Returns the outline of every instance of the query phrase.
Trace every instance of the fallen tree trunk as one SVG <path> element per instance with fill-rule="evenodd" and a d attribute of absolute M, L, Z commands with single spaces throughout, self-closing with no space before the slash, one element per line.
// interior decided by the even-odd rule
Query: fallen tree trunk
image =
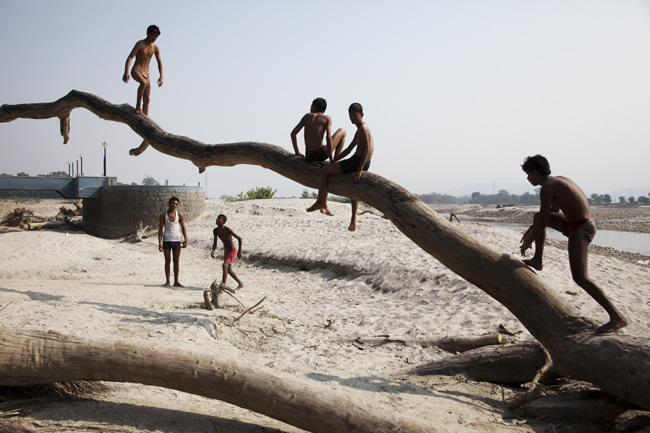
<path fill-rule="evenodd" d="M 421 433 L 438 431 L 429 426 L 420 425 L 415 421 L 402 419 L 375 406 L 357 401 L 346 394 L 334 391 L 325 385 L 311 380 L 304 380 L 260 366 L 249 366 L 240 358 L 220 359 L 173 349 L 151 349 L 119 342 L 93 342 L 66 336 L 53 332 L 25 331 L 4 329 L 0 331 L 0 383 L 7 385 L 27 385 L 78 380 L 129 382 L 164 387 L 217 399 L 248 409 L 312 432 L 354 432 L 365 433 L 388 432 Z"/>
<path fill-rule="evenodd" d="M 358 184 L 353 182 L 351 174 L 329 177 L 329 192 L 365 202 L 382 212 L 412 241 L 460 276 L 484 291 L 510 310 L 551 355 L 555 364 L 570 376 L 590 382 L 616 396 L 645 408 L 650 408 L 650 339 L 618 335 L 596 335 L 597 324 L 579 315 L 577 310 L 560 297 L 549 285 L 519 259 L 493 250 L 469 236 L 448 222 L 411 193 L 398 185 L 374 173 L 365 173 Z M 317 188 L 319 170 L 298 157 L 277 146 L 252 142 L 207 145 L 187 137 L 167 133 L 148 117 L 137 114 L 129 104 L 114 105 L 94 95 L 73 90 L 67 95 L 52 103 L 4 105 L 0 109 L 0 123 L 20 118 L 41 119 L 59 117 L 64 142 L 68 141 L 70 111 L 81 106 L 102 118 L 126 124 L 148 144 L 162 153 L 191 161 L 202 171 L 208 166 L 259 165 L 308 187 Z M 147 146 L 141 146 L 137 151 L 142 152 Z"/>
<path fill-rule="evenodd" d="M 451 357 L 421 365 L 409 371 L 410 374 L 425 375 L 455 375 L 460 374 L 476 380 L 502 384 L 511 384 L 518 385 L 530 382 L 534 379 L 539 369 L 543 367 L 545 362 L 545 356 L 541 347 L 534 340 L 529 342 L 510 344 L 502 346 L 492 346 L 479 348 Z M 556 377 L 562 374 L 552 367 L 545 377 Z"/>
<path fill-rule="evenodd" d="M 443 350 L 451 352 L 463 352 L 485 346 L 506 344 L 507 341 L 498 333 L 472 337 L 451 337 L 431 340 L 425 339 L 405 339 L 386 335 L 371 337 L 358 337 L 352 341 L 360 345 L 367 344 L 376 346 L 393 343 L 405 345 L 417 345 L 423 347 L 437 347 Z"/>

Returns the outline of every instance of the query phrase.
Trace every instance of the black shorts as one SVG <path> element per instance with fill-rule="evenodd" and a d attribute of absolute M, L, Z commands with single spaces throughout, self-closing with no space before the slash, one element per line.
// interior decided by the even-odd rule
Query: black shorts
<path fill-rule="evenodd" d="M 312 161 L 321 162 L 327 160 L 329 157 L 329 153 L 326 146 L 323 145 L 320 149 L 314 151 L 308 150 L 306 150 L 306 160 L 308 161 Z"/>
<path fill-rule="evenodd" d="M 343 160 L 339 162 L 340 166 L 343 171 L 343 173 L 347 173 L 356 172 L 358 168 L 361 161 L 359 157 L 356 154 L 351 157 L 347 159 Z M 370 160 L 367 160 L 363 168 L 364 171 L 368 171 L 370 164 Z"/>
<path fill-rule="evenodd" d="M 175 249 L 180 249 L 181 247 L 181 242 L 179 241 L 163 241 L 163 248 L 164 250 Z"/>

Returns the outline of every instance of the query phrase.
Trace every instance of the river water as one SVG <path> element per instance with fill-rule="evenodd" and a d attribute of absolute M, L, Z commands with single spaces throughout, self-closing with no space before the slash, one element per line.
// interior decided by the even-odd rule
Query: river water
<path fill-rule="evenodd" d="M 627 232 L 607 230 L 597 230 L 596 236 L 592 242 L 593 245 L 612 248 L 620 251 L 624 251 L 642 254 L 650 256 L 650 233 Z M 520 224 L 488 223 L 495 227 L 510 229 L 523 233 L 530 225 Z M 563 240 L 567 238 L 559 232 L 553 229 L 547 229 L 547 236 L 552 239 Z"/>

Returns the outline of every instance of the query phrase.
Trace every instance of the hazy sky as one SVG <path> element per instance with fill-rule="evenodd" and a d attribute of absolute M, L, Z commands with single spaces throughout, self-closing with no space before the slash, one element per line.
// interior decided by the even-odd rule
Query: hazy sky
<path fill-rule="evenodd" d="M 135 104 L 137 83 L 122 83 L 125 60 L 136 41 L 145 37 L 147 25 L 158 24 L 162 33 L 158 40 L 164 68 L 164 86 L 153 88 L 150 115 L 164 130 L 212 144 L 252 140 L 271 143 L 292 151 L 289 133 L 317 96 L 326 97 L 335 128 L 346 127 L 350 138 L 355 130 L 346 113 L 351 102 L 361 102 L 376 145 L 371 170 L 416 193 L 474 191 L 492 193 L 493 188 L 518 193 L 533 191 L 520 167 L 524 157 L 540 152 L 549 158 L 553 172 L 574 178 L 587 193 L 615 193 L 629 187 L 650 187 L 650 1 L 618 0 L 437 0 L 225 1 L 162 1 L 0 0 L 0 33 L 2 66 L 0 70 L 0 104 L 52 102 L 74 89 L 93 93 L 115 104 Z M 209 196 L 234 195 L 261 185 L 278 189 L 277 196 L 299 196 L 304 187 L 258 166 L 210 167 L 201 175 L 191 163 L 149 150 L 137 158 L 127 153 L 142 140 L 125 125 L 102 120 L 82 108 L 71 112 L 71 141 L 63 146 L 57 120 L 18 120 L 0 125 L 0 173 L 36 175 L 65 170 L 82 155 L 85 175 L 102 175 L 103 141 L 108 143 L 108 173 L 124 183 L 141 182 L 146 174 L 169 184 L 207 185 Z M 151 59 L 152 82 L 159 78 L 155 62 Z"/>

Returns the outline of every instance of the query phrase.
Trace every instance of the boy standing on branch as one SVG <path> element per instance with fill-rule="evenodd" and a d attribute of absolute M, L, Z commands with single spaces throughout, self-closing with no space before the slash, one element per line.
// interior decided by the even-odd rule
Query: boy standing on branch
<path fill-rule="evenodd" d="M 149 75 L 149 66 L 151 58 L 155 55 L 158 66 L 159 75 L 158 84 L 159 87 L 163 85 L 163 69 L 161 60 L 159 47 L 154 43 L 160 34 L 159 28 L 155 25 L 150 25 L 147 30 L 147 37 L 137 42 L 127 58 L 123 78 L 124 83 L 128 82 L 130 77 L 128 72 L 131 61 L 135 56 L 135 62 L 131 72 L 133 79 L 139 83 L 137 93 L 136 112 L 140 114 L 148 115 L 149 109 L 151 85 Z"/>

